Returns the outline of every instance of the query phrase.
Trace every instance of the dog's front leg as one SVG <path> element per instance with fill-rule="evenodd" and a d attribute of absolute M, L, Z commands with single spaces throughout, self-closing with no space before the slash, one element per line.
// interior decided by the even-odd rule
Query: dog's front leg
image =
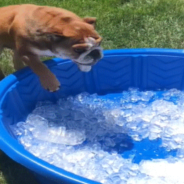
<path fill-rule="evenodd" d="M 21 57 L 22 61 L 30 67 L 33 71 L 33 72 L 37 74 L 43 87 L 51 92 L 57 91 L 60 87 L 60 83 L 57 79 L 55 75 L 43 64 L 37 56 L 33 55 L 26 55 Z"/>

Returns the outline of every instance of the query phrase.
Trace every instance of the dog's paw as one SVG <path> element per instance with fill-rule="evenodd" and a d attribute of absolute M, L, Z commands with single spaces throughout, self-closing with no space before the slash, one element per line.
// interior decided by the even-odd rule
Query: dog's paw
<path fill-rule="evenodd" d="M 41 86 L 42 84 L 43 88 L 45 88 L 47 90 L 51 92 L 55 92 L 59 90 L 60 88 L 60 83 L 55 76 L 56 75 L 49 75 L 51 76 L 40 78 Z"/>

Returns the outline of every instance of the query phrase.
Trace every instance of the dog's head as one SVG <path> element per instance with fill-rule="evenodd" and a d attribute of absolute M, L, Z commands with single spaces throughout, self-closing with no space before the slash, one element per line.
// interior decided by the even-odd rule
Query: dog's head
<path fill-rule="evenodd" d="M 90 71 L 93 65 L 95 64 L 103 57 L 102 50 L 101 46 L 100 46 L 102 39 L 99 35 L 95 30 L 95 26 L 96 20 L 95 18 L 88 18 L 80 19 L 82 18 L 75 19 L 77 18 L 73 19 L 70 17 L 61 18 L 61 21 L 62 20 L 60 24 L 55 24 L 48 29 L 47 31 L 47 35 L 49 38 L 51 42 L 51 47 L 50 49 L 55 56 L 63 58 L 68 58 L 75 62 L 78 66 L 80 70 L 86 72 Z"/>

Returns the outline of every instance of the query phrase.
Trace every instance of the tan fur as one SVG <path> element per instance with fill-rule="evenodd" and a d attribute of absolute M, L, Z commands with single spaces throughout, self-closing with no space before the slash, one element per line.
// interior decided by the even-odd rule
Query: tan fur
<path fill-rule="evenodd" d="M 13 61 L 15 69 L 18 70 L 24 67 L 24 64 L 28 65 L 38 76 L 43 87 L 51 91 L 55 91 L 59 89 L 60 84 L 54 74 L 40 61 L 39 56 L 44 55 L 50 54 L 54 56 L 60 57 L 64 57 L 69 58 L 75 61 L 79 58 L 80 54 L 76 52 L 76 48 L 81 49 L 89 49 L 90 44 L 85 42 L 86 38 L 92 38 L 95 40 L 92 47 L 96 48 L 100 44 L 102 39 L 95 30 L 94 26 L 96 19 L 94 18 L 85 18 L 83 19 L 71 12 L 63 9 L 53 7 L 30 5 L 32 4 L 27 4 L 23 5 L 16 5 L 4 7 L 0 8 L 0 52 L 6 47 L 12 49 L 14 53 Z M 4 77 L 0 69 L 0 71 L 0 78 Z"/>

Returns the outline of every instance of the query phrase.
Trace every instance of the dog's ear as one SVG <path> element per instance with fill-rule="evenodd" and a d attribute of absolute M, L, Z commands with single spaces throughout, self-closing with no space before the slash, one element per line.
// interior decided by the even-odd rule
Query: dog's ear
<path fill-rule="evenodd" d="M 70 26 L 66 26 L 63 28 L 62 35 L 65 37 L 74 37 L 77 33 L 77 29 L 74 28 Z"/>
<path fill-rule="evenodd" d="M 84 22 L 88 23 L 89 24 L 93 25 L 94 29 L 95 28 L 96 22 L 96 18 L 92 17 L 85 17 L 87 18 L 83 18 Z"/>
<path fill-rule="evenodd" d="M 46 29 L 48 30 L 43 31 L 41 35 L 43 35 L 47 36 L 47 39 L 57 42 L 58 42 L 67 37 L 74 37 L 75 33 L 76 33 L 75 30 L 68 26 L 60 28 L 58 25 L 57 27 Z"/>

